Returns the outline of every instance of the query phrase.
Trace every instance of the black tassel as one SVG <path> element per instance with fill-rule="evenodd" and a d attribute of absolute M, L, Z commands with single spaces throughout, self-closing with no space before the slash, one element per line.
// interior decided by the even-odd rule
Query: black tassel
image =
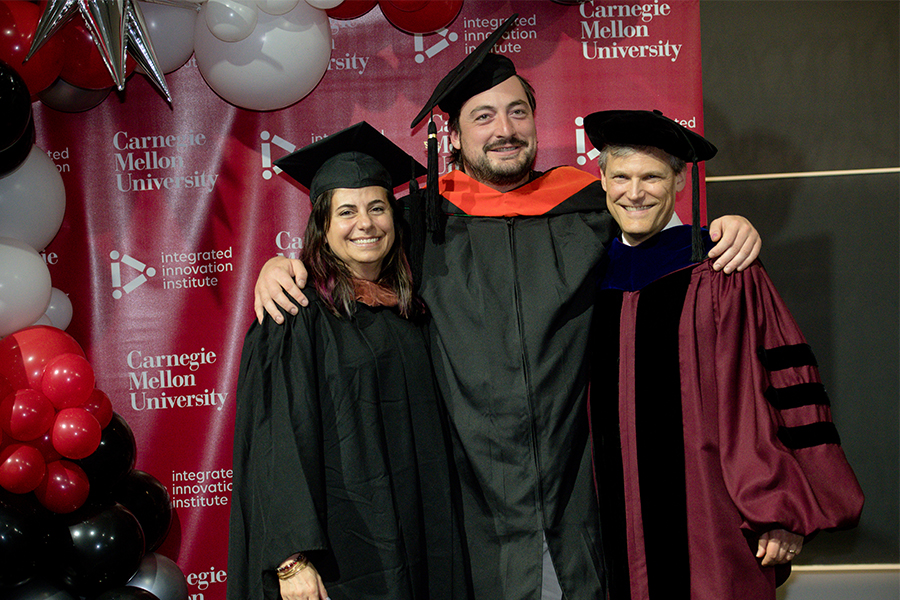
<path fill-rule="evenodd" d="M 701 233 L 700 214 L 700 192 L 699 171 L 698 162 L 693 162 L 691 174 L 692 182 L 692 262 L 699 263 L 705 259 L 706 254 Z"/>
<path fill-rule="evenodd" d="M 430 118 L 428 128 L 427 153 L 427 174 L 425 194 L 426 214 L 426 223 L 428 231 L 433 232 L 434 243 L 442 243 L 444 238 L 444 220 L 440 205 L 440 197 L 438 187 L 438 165 L 437 134 L 434 120 Z"/>

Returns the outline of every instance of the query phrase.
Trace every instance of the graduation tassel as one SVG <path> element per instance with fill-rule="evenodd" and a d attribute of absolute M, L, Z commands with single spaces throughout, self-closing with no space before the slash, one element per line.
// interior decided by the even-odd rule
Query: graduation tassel
<path fill-rule="evenodd" d="M 438 185 L 438 167 L 437 136 L 436 127 L 432 117 L 429 121 L 427 147 L 427 174 L 425 195 L 427 230 L 433 232 L 433 240 L 437 243 L 442 243 L 444 239 L 444 223 L 440 205 Z"/>
<path fill-rule="evenodd" d="M 700 192 L 699 171 L 698 162 L 694 161 L 692 165 L 691 177 L 692 183 L 692 262 L 698 263 L 704 260 L 706 254 L 701 233 L 700 214 Z"/>

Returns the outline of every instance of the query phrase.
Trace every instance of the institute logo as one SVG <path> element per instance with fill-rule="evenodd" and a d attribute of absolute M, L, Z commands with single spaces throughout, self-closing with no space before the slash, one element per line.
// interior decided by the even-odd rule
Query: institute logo
<path fill-rule="evenodd" d="M 586 134 L 584 128 L 584 118 L 580 116 L 575 119 L 576 128 L 575 133 L 576 151 L 578 155 L 576 159 L 578 165 L 583 166 L 589 162 L 596 160 L 600 153 L 595 147 L 587 151 Z"/>
<path fill-rule="evenodd" d="M 112 262 L 110 266 L 111 272 L 112 295 L 114 299 L 119 299 L 147 282 L 148 278 L 156 276 L 156 269 L 148 266 L 144 263 L 126 254 L 121 254 L 117 251 L 113 250 L 110 254 L 110 258 Z M 127 282 L 123 282 L 123 265 L 125 268 L 125 272 L 130 278 Z"/>
<path fill-rule="evenodd" d="M 133 257 L 115 250 L 110 252 L 110 264 L 112 295 L 117 300 L 132 292 L 160 273 L 162 290 L 173 290 L 192 289 L 218 286 L 223 276 L 233 272 L 233 249 L 230 245 L 226 250 L 211 250 L 196 252 L 160 252 L 159 269 Z"/>
<path fill-rule="evenodd" d="M 286 154 L 293 152 L 298 147 L 277 135 L 273 135 L 267 131 L 261 131 L 260 136 L 262 141 L 261 146 L 262 176 L 264 180 L 269 180 L 275 175 L 281 173 L 281 169 L 273 165 L 272 158 L 272 146 L 279 148 Z"/>
<path fill-rule="evenodd" d="M 458 34 L 454 32 L 450 32 L 445 28 L 436 32 L 437 39 L 430 35 L 428 40 L 435 39 L 436 42 L 426 48 L 425 43 L 425 36 L 421 35 L 415 35 L 414 39 L 415 61 L 420 64 L 426 60 L 433 57 L 442 51 L 450 47 L 450 42 L 456 42 L 458 38 Z"/>

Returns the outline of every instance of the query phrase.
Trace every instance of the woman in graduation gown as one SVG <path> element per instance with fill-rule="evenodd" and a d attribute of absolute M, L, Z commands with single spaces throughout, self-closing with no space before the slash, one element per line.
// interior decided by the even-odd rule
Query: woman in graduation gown
<path fill-rule="evenodd" d="M 302 257 L 310 272 L 309 303 L 279 325 L 270 319 L 251 325 L 242 352 L 238 386 L 227 598 L 233 600 L 449 599 L 468 597 L 461 542 L 452 509 L 449 458 L 424 332 L 425 308 L 413 295 L 410 272 L 403 250 L 392 188 L 425 169 L 367 124 L 362 122 L 279 160 L 277 165 L 310 189 L 313 200 Z"/>

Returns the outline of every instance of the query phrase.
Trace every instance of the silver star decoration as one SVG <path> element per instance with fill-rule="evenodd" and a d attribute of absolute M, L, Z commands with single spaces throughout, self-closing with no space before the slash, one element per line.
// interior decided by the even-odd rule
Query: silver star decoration
<path fill-rule="evenodd" d="M 171 103 L 171 97 L 150 38 L 147 26 L 137 0 L 49 0 L 37 26 L 26 61 L 51 37 L 56 33 L 78 12 L 82 15 L 115 85 L 119 91 L 124 90 L 126 52 L 133 57 L 167 101 Z M 171 0 L 155 0 L 161 4 L 197 9 L 198 5 L 187 1 Z"/>

